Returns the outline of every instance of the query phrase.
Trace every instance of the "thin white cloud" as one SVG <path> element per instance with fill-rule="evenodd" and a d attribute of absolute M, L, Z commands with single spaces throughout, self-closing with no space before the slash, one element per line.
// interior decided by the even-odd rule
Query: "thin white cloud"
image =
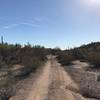
<path fill-rule="evenodd" d="M 17 19 L 17 21 L 18 23 L 9 24 L 7 25 L 1 26 L 1 28 L 6 29 L 18 28 L 19 26 L 23 26 L 27 27 L 26 26 L 30 27 L 34 27 L 34 28 L 36 27 L 40 27 L 41 24 L 46 23 L 53 23 L 49 18 L 45 17 L 32 17 L 34 18 L 29 18 L 28 20 L 28 18 L 26 19 L 22 18 L 24 19 L 18 18 L 17 18 L 16 17 L 15 22 L 16 20 Z"/>
<path fill-rule="evenodd" d="M 8 29 L 13 28 L 20 26 L 24 26 L 22 25 L 26 26 L 35 27 L 40 27 L 40 25 L 29 23 L 19 23 L 17 24 L 12 24 L 5 26 L 3 26 L 4 29 Z"/>
<path fill-rule="evenodd" d="M 7 29 L 15 27 L 21 25 L 19 24 L 10 24 L 12 25 L 3 26 L 4 29 Z"/>
<path fill-rule="evenodd" d="M 44 17 L 36 17 L 35 16 L 34 21 L 39 22 L 51 22 L 49 23 L 53 22 L 47 17 L 43 16 Z"/>
<path fill-rule="evenodd" d="M 21 23 L 21 25 L 24 25 L 34 27 L 40 27 L 40 25 L 29 23 Z"/>
<path fill-rule="evenodd" d="M 36 17 L 33 19 L 38 22 L 41 22 L 42 20 L 42 18 Z"/>

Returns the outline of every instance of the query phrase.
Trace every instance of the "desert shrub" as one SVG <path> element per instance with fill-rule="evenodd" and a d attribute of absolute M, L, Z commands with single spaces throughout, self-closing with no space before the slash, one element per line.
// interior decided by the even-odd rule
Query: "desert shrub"
<path fill-rule="evenodd" d="M 74 60 L 74 57 L 70 54 L 62 52 L 63 53 L 59 53 L 59 56 L 58 54 L 57 58 L 60 64 L 61 63 L 63 65 L 70 65 L 72 63 L 70 62 Z"/>
<path fill-rule="evenodd" d="M 29 68 L 33 66 L 36 67 L 37 67 L 46 60 L 46 57 L 47 53 L 45 48 L 40 46 L 31 46 L 29 43 L 23 47 L 20 47 L 22 46 L 18 44 L 14 45 L 10 45 L 6 43 L 4 44 L 0 44 L 0 66 L 1 64 L 0 68 L 2 65 L 2 63 L 4 63 L 10 67 L 15 64 L 23 64 L 28 67 L 29 67 Z"/>
<path fill-rule="evenodd" d="M 21 60 L 22 65 L 26 66 L 28 68 L 33 71 L 34 71 L 44 62 L 41 62 L 41 60 L 39 58 L 27 56 L 23 56 Z"/>
<path fill-rule="evenodd" d="M 53 49 L 49 49 L 50 51 L 49 50 L 50 54 L 54 55 L 58 55 L 61 51 L 62 50 L 58 47 L 57 47 Z"/>
<path fill-rule="evenodd" d="M 93 53 L 89 53 L 86 58 L 88 61 L 94 65 L 94 67 L 100 67 L 100 52 L 91 52 Z"/>

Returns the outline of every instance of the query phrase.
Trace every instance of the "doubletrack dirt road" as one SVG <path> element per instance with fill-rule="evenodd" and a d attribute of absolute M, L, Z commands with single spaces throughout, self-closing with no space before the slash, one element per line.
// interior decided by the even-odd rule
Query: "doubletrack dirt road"
<path fill-rule="evenodd" d="M 87 99 L 83 97 L 78 93 L 79 89 L 79 88 L 76 83 L 72 80 L 69 74 L 65 71 L 63 67 L 60 66 L 60 65 L 55 58 L 56 57 L 50 56 L 41 73 L 34 78 L 36 79 L 32 78 L 34 79 L 31 78 L 31 82 L 29 81 L 27 81 L 23 84 L 27 84 L 26 88 L 25 86 L 21 89 L 20 89 L 16 95 L 10 98 L 10 100 L 95 100 L 93 99 Z M 21 94 L 20 92 L 21 90 Z"/>

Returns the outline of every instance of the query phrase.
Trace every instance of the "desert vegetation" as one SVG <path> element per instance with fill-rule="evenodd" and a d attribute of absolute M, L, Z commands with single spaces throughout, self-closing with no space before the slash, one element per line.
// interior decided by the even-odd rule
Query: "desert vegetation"
<path fill-rule="evenodd" d="M 95 68 L 100 68 L 100 42 L 94 42 L 96 43 L 91 43 L 87 45 L 83 45 L 79 47 L 75 48 L 69 50 L 59 51 L 59 53 L 57 53 L 57 57 L 60 63 L 63 63 L 61 64 L 65 65 L 71 64 L 71 61 L 76 60 L 84 61 L 89 62 L 95 67 L 93 68 L 97 67 Z"/>
<path fill-rule="evenodd" d="M 45 48 L 40 46 L 32 46 L 29 44 L 28 44 L 23 47 L 20 45 L 19 44 L 13 45 L 5 43 L 6 44 L 0 44 L 0 68 L 8 67 L 11 68 L 12 66 L 12 65 L 16 64 L 20 64 L 26 66 L 31 69 L 33 70 L 37 68 L 37 65 L 38 67 L 41 63 L 42 62 L 46 60 L 46 55 Z"/>
<path fill-rule="evenodd" d="M 72 63 L 70 62 L 74 60 L 74 58 L 71 54 L 64 52 L 62 52 L 58 54 L 57 59 L 59 60 L 59 64 L 60 63 L 63 65 L 70 65 Z"/>
<path fill-rule="evenodd" d="M 0 44 L 0 95 L 2 98 L 12 95 L 8 93 L 12 93 L 12 92 L 11 88 L 21 79 L 25 77 L 31 73 L 36 71 L 40 66 L 42 66 L 46 60 L 47 59 L 46 56 L 48 52 L 47 51 L 44 47 L 40 46 L 36 45 L 38 46 L 32 46 L 28 43 L 27 45 L 22 46 L 19 44 L 14 44 L 16 45 L 11 44 L 3 43 L 5 44 Z"/>

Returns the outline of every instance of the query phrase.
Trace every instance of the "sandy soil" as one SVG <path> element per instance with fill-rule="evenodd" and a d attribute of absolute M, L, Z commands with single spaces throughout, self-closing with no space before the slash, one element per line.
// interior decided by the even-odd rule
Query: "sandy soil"
<path fill-rule="evenodd" d="M 35 84 L 33 84 L 32 88 L 29 95 L 28 94 L 28 98 L 25 100 L 45 100 L 46 98 L 47 92 L 48 94 L 48 89 L 50 82 L 50 68 L 51 64 L 49 60 L 48 63 L 47 63 L 45 68 L 44 68 L 43 72 L 40 77 L 36 80 Z"/>

